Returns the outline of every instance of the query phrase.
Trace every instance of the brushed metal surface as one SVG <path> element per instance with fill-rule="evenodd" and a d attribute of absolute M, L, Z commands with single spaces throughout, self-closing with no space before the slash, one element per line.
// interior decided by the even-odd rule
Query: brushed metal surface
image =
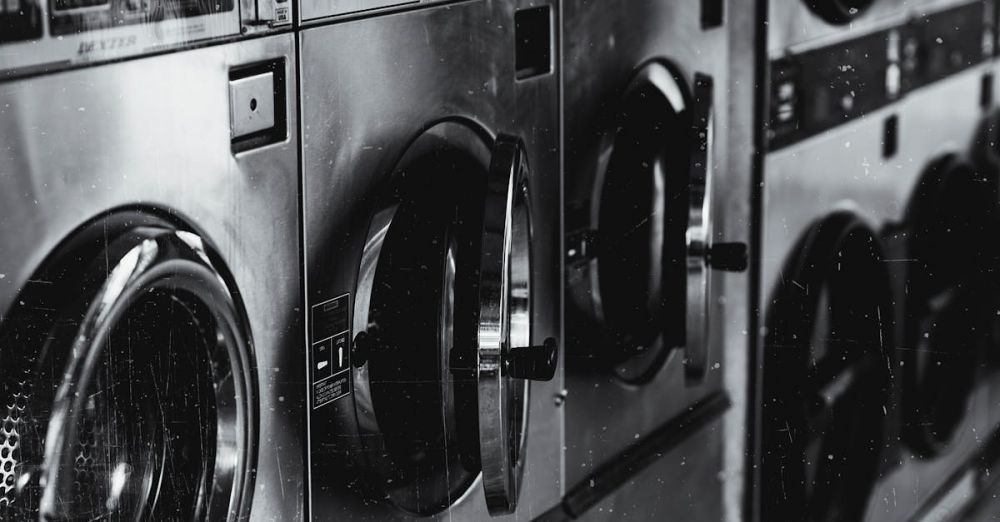
<path fill-rule="evenodd" d="M 810 223 L 835 209 L 846 208 L 856 211 L 879 230 L 887 224 L 900 221 L 922 170 L 934 159 L 946 152 L 964 152 L 968 149 L 982 112 L 979 102 L 980 77 L 991 65 L 982 65 L 963 72 L 954 77 L 913 92 L 901 101 L 797 145 L 768 155 L 765 164 L 761 265 L 761 310 L 766 309 L 780 276 L 780 271 L 795 242 Z M 898 427 L 890 420 L 887 428 L 892 446 L 886 452 L 889 463 L 871 497 L 865 519 L 873 521 L 907 521 L 941 484 L 986 438 L 1000 419 L 1000 411 L 989 405 L 997 384 L 995 375 L 976 389 L 969 401 L 968 413 L 947 453 L 936 459 L 922 460 L 898 445 Z M 896 155 L 888 159 L 882 158 L 882 121 L 891 114 L 899 117 L 899 147 Z M 894 403 L 899 405 L 899 389 L 898 385 L 892 395 Z M 901 303 L 901 290 L 897 289 L 897 303 Z M 906 262 L 900 259 L 889 259 L 890 263 Z"/>
<path fill-rule="evenodd" d="M 251 518 L 255 520 L 300 520 L 304 497 L 301 434 L 303 428 L 301 344 L 299 334 L 301 293 L 299 274 L 296 133 L 290 133 L 284 141 L 234 156 L 230 150 L 228 71 L 229 67 L 284 57 L 290 92 L 295 92 L 293 36 L 278 36 L 0 84 L 0 178 L 3 212 L 0 223 L 0 311 L 6 311 L 24 282 L 55 245 L 81 223 L 106 210 L 126 205 L 142 205 L 170 212 L 185 220 L 216 247 L 230 269 L 243 298 L 253 335 L 259 382 L 260 448 Z M 295 128 L 294 98 L 286 98 L 290 128 Z"/>
<path fill-rule="evenodd" d="M 380 188 L 411 141 L 432 124 L 445 118 L 459 118 L 488 130 L 494 136 L 502 132 L 523 138 L 532 170 L 529 179 L 533 226 L 532 341 L 539 344 L 546 336 L 561 339 L 560 177 L 558 167 L 558 74 L 551 74 L 520 81 L 515 81 L 513 9 L 538 3 L 487 1 L 461 3 L 306 29 L 300 33 L 304 191 L 304 219 L 307 301 L 314 304 L 345 292 L 354 292 L 371 214 Z M 562 410 L 553 399 L 562 387 L 561 368 L 551 382 L 532 383 L 524 477 L 520 502 L 510 519 L 532 518 L 558 501 L 562 490 Z M 347 484 L 355 475 L 354 469 L 317 468 L 318 452 L 335 453 L 342 449 L 355 420 L 353 396 L 333 402 L 334 413 L 321 419 L 311 415 L 312 432 L 326 430 L 332 436 L 312 443 L 313 463 L 312 519 L 317 520 L 396 520 L 414 517 L 385 502 L 368 502 Z M 479 480 L 448 510 L 430 519 L 484 519 L 489 516 Z M 318 473 L 329 484 L 317 486 Z"/>
<path fill-rule="evenodd" d="M 968 3 L 967 0 L 876 0 L 869 8 L 850 23 L 845 25 L 837 25 L 828 23 L 814 13 L 800 0 L 778 0 L 768 2 L 767 47 L 770 58 L 777 58 L 789 52 L 798 52 L 845 40 L 900 23 L 914 16 Z"/>
<path fill-rule="evenodd" d="M 705 383 L 693 387 L 685 384 L 683 355 L 676 350 L 652 382 L 641 386 L 624 385 L 609 374 L 578 368 L 567 370 L 566 443 L 567 483 L 572 485 L 627 446 L 713 390 L 727 387 L 737 402 L 721 421 L 664 455 L 657 464 L 635 477 L 631 484 L 589 511 L 585 520 L 660 519 L 667 515 L 684 520 L 738 519 L 740 515 L 743 443 L 744 425 L 745 354 L 747 347 L 747 275 L 711 272 L 707 375 Z M 697 71 L 714 77 L 714 146 L 711 154 L 713 190 L 709 204 L 714 241 L 749 241 L 751 133 L 730 128 L 730 119 L 744 122 L 744 130 L 753 123 L 749 110 L 752 98 L 738 99 L 731 95 L 738 85 L 752 87 L 752 55 L 740 55 L 745 62 L 730 75 L 730 49 L 753 51 L 753 21 L 732 22 L 753 14 L 742 1 L 725 2 L 726 24 L 721 28 L 702 30 L 699 10 L 685 3 L 652 1 L 605 1 L 565 0 L 564 5 L 564 169 L 566 202 L 589 200 L 597 158 L 601 116 L 613 106 L 640 64 L 657 57 L 676 65 L 690 89 Z M 730 164 L 732 140 L 739 141 L 740 160 Z"/>
<path fill-rule="evenodd" d="M 230 81 L 230 111 L 232 134 L 233 140 L 253 133 L 274 127 L 276 122 L 274 102 L 274 74 L 269 72 L 248 77 Z"/>
<path fill-rule="evenodd" d="M 421 0 L 302 0 L 301 5 L 301 16 L 303 21 L 318 19 L 337 15 L 368 11 L 376 9 L 397 6 L 403 6 L 416 3 Z"/>

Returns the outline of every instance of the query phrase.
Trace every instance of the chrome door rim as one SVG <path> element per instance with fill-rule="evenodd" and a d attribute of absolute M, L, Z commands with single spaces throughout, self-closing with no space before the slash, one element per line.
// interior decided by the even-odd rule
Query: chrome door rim
<path fill-rule="evenodd" d="M 479 296 L 478 372 L 480 440 L 484 493 L 490 514 L 510 513 L 516 507 L 523 473 L 527 423 L 529 387 L 526 381 L 509 377 L 505 357 L 511 347 L 529 345 L 531 333 L 530 277 L 531 255 L 531 228 L 528 195 L 526 159 L 520 141 L 501 136 L 495 145 L 484 211 L 483 233 Z"/>

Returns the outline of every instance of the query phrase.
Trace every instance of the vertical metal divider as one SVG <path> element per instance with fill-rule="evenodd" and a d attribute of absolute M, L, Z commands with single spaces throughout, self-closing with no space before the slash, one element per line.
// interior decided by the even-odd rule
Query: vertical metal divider
<path fill-rule="evenodd" d="M 305 454 L 303 461 L 306 475 L 304 479 L 303 520 L 311 520 L 312 514 L 311 407 L 311 388 L 308 377 L 311 371 L 309 357 L 308 332 L 311 325 L 307 307 L 308 285 L 306 254 L 308 246 L 306 231 L 304 164 L 304 145 L 300 135 L 298 140 L 297 163 L 299 235 L 301 242 L 299 251 L 300 279 L 300 293 L 298 297 L 302 322 L 300 345 L 304 356 L 302 362 L 305 368 L 303 383 L 305 388 L 302 406 L 305 419 L 304 442 L 303 449 Z M 295 69 L 292 73 L 296 80 L 296 89 L 293 94 L 296 116 L 296 128 L 288 131 L 299 133 L 302 119 L 302 105 L 301 101 L 302 83 L 302 59 L 299 17 L 297 12 L 293 20 Z"/>
<path fill-rule="evenodd" d="M 560 390 L 561 394 L 566 388 L 565 366 L 566 356 L 565 305 L 566 294 L 565 281 L 566 268 L 565 257 L 565 181 L 566 177 L 564 148 L 565 144 L 565 120 L 563 60 L 563 9 L 562 0 L 554 0 L 557 13 L 555 19 L 555 54 L 553 58 L 557 77 L 558 129 L 558 156 L 557 165 L 559 176 L 559 247 L 558 252 L 559 274 L 559 294 L 562 301 L 558 316 L 559 323 L 558 334 L 561 346 L 562 368 Z M 565 406 L 563 404 L 559 438 L 559 464 L 560 468 L 559 503 L 566 493 L 566 454 L 564 450 L 566 446 L 566 423 Z"/>
<path fill-rule="evenodd" d="M 762 238 L 764 163 L 767 144 L 766 124 L 768 111 L 769 73 L 767 66 L 767 21 L 769 5 L 768 0 L 757 0 L 755 4 L 754 43 L 753 155 L 751 177 L 751 229 L 748 319 L 748 358 L 747 437 L 746 444 L 747 464 L 745 472 L 745 495 L 744 518 L 749 522 L 760 521 L 760 500 L 758 486 L 760 479 L 760 411 L 759 400 L 762 388 L 760 380 L 762 349 L 760 336 L 761 314 L 760 305 L 762 293 L 760 277 Z"/>

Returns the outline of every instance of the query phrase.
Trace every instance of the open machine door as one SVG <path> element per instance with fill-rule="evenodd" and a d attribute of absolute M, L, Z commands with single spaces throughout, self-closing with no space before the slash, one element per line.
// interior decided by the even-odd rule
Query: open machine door
<path fill-rule="evenodd" d="M 355 303 L 355 339 L 353 380 L 360 442 L 372 478 L 393 504 L 406 511 L 428 516 L 447 509 L 467 491 L 480 473 L 490 514 L 511 513 L 516 507 L 524 464 L 529 390 L 527 379 L 551 380 L 558 364 L 554 338 L 532 347 L 531 295 L 532 227 L 529 201 L 530 179 L 521 140 L 504 135 L 492 139 L 463 122 L 450 121 L 434 125 L 409 146 L 371 220 L 360 267 Z"/>
<path fill-rule="evenodd" d="M 600 140 L 592 192 L 579 216 L 571 220 L 568 242 L 568 293 L 574 305 L 568 325 L 578 339 L 574 344 L 591 360 L 610 369 L 626 383 L 639 384 L 654 377 L 674 348 L 684 348 L 688 381 L 698 382 L 706 371 L 710 268 L 745 269 L 745 245 L 713 244 L 709 217 L 712 132 L 712 79 L 699 73 L 691 90 L 667 62 L 651 61 L 641 67 L 624 92 L 615 114 Z"/>

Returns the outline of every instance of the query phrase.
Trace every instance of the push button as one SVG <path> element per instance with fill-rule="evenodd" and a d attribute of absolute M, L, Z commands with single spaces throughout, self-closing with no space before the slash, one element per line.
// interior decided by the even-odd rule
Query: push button
<path fill-rule="evenodd" d="M 317 343 L 312 346 L 313 356 L 313 381 L 316 382 L 332 376 L 334 368 L 333 353 L 333 339 L 327 339 L 327 340 Z"/>

